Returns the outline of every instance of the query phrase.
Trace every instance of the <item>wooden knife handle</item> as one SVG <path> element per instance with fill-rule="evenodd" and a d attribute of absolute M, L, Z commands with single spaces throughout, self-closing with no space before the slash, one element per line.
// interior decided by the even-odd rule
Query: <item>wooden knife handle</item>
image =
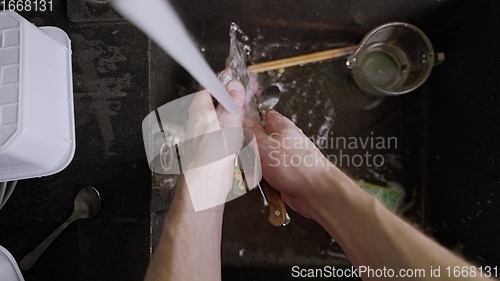
<path fill-rule="evenodd" d="M 262 187 L 264 191 L 267 201 L 269 205 L 269 212 L 268 219 L 271 224 L 275 226 L 281 226 L 286 222 L 287 216 L 285 204 L 281 196 L 280 192 L 275 189 L 264 180 L 262 182 Z"/>

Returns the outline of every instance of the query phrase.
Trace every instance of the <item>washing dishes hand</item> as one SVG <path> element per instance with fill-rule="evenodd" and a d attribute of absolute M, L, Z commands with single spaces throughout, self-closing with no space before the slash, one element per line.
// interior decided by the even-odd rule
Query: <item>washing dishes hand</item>
<path fill-rule="evenodd" d="M 263 176 L 274 187 L 282 193 L 283 198 L 290 206 L 301 214 L 318 222 L 342 248 L 356 268 L 389 269 L 402 274 L 408 271 L 423 269 L 427 273 L 416 280 L 434 280 L 429 274 L 430 268 L 463 267 L 470 268 L 470 264 L 427 237 L 421 232 L 391 212 L 376 199 L 364 191 L 353 181 L 325 158 L 316 147 L 293 122 L 275 111 L 268 112 L 265 128 L 261 127 L 260 123 L 249 120 L 244 120 L 244 126 L 250 128 L 255 133 L 260 153 Z M 364 275 L 357 273 L 364 280 L 378 279 L 365 273 Z M 488 279 L 480 276 L 468 279 Z M 385 275 L 380 279 L 388 279 L 390 275 Z M 441 279 L 454 279 L 441 276 Z"/>
<path fill-rule="evenodd" d="M 183 177 L 187 184 L 191 200 L 195 211 L 204 210 L 225 203 L 227 195 L 230 192 L 233 182 L 235 154 L 230 154 L 223 156 L 217 153 L 222 146 L 233 147 L 240 145 L 243 141 L 242 121 L 243 117 L 243 110 L 239 115 L 231 114 L 219 104 L 215 109 L 211 96 L 207 90 L 203 90 L 197 93 L 189 107 L 187 125 L 186 140 L 196 140 L 187 142 L 184 148 L 183 171 Z M 236 81 L 230 81 L 226 86 L 228 92 L 238 106 L 243 107 L 245 91 L 242 84 Z"/>
<path fill-rule="evenodd" d="M 225 198 L 230 191 L 233 183 L 234 167 L 234 154 L 217 162 L 187 171 L 178 179 L 174 197 L 165 218 L 161 235 L 146 275 L 145 280 L 220 280 L 221 274 L 220 248 L 221 244 L 222 220 Z M 214 110 L 212 98 L 208 91 L 204 90 L 197 94 L 190 106 L 188 113 L 187 138 L 205 135 L 225 127 L 241 127 L 242 116 L 236 116 L 229 113 L 220 105 Z M 245 93 L 243 85 L 236 81 L 230 81 L 226 86 L 226 90 L 239 106 L 243 105 Z M 194 155 L 207 153 L 207 147 L 192 147 Z M 199 207 L 201 211 L 195 212 L 195 203 L 200 203 Z M 217 206 L 206 210 L 206 206 Z M 189 189 L 187 183 L 189 179 Z"/>
<path fill-rule="evenodd" d="M 276 112 L 272 111 L 267 115 L 266 128 L 262 128 L 260 123 L 250 120 L 244 120 L 244 126 L 250 128 L 256 135 L 263 173 L 267 181 L 282 193 L 284 200 L 301 214 L 315 220 L 337 241 L 356 268 L 389 269 L 397 273 L 415 269 L 422 269 L 426 273 L 415 280 L 435 280 L 429 274 L 430 268 L 467 267 L 471 265 L 437 243 L 391 212 L 376 199 L 364 191 L 325 158 L 309 139 L 290 120 Z M 221 280 L 221 264 L 220 253 L 222 230 L 223 205 L 195 213 L 187 190 L 185 176 L 180 177 L 175 195 L 164 223 L 162 233 L 146 275 L 146 280 Z M 222 108 L 217 108 L 217 117 L 206 114 L 208 107 L 214 108 L 209 92 L 203 91 L 195 99 L 189 111 L 190 116 L 195 117 L 190 124 L 190 136 L 205 134 L 224 125 L 240 125 L 242 116 L 232 116 Z M 234 157 L 222 160 L 217 169 L 208 169 L 194 175 L 196 183 L 200 188 L 210 186 L 221 190 L 217 196 L 223 196 L 231 189 L 234 166 Z M 244 89 L 239 82 L 230 82 L 227 86 L 230 94 L 241 107 L 243 103 Z M 358 271 L 357 275 L 365 280 L 378 279 Z M 491 280 L 482 277 L 462 279 Z M 440 280 L 453 279 L 441 276 Z"/>
<path fill-rule="evenodd" d="M 339 172 L 337 168 L 326 159 L 312 141 L 303 134 L 302 130 L 297 127 L 293 122 L 276 111 L 273 110 L 267 113 L 266 120 L 266 127 L 264 129 L 259 122 L 253 120 L 245 119 L 243 125 L 254 132 L 258 144 L 263 176 L 269 184 L 281 192 L 283 198 L 289 206 L 304 216 L 311 218 L 314 216 L 311 206 L 315 202 L 308 202 L 309 195 L 313 193 L 311 180 L 318 176 L 321 172 L 335 171 Z"/>

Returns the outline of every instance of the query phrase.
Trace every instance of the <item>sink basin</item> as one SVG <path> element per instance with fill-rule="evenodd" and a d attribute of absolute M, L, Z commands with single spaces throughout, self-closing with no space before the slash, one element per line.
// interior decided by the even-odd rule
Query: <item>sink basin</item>
<path fill-rule="evenodd" d="M 252 47 L 250 62 L 257 63 L 359 43 L 365 33 L 378 25 L 392 21 L 405 21 L 417 26 L 427 33 L 437 52 L 445 52 L 447 59 L 443 64 L 434 68 L 428 81 L 414 92 L 397 97 L 378 97 L 366 94 L 357 89 L 345 64 L 345 58 L 258 74 L 260 89 L 273 84 L 279 84 L 284 94 L 276 110 L 293 120 L 317 144 L 326 139 L 330 145 L 319 145 L 323 153 L 353 178 L 384 185 L 403 187 L 406 195 L 401 211 L 404 217 L 450 248 L 459 249 L 474 262 L 491 265 L 499 262 L 500 243 L 487 240 L 500 234 L 500 229 L 490 227 L 495 224 L 493 208 L 499 200 L 499 177 L 492 174 L 500 159 L 498 149 L 490 145 L 497 143 L 500 127 L 486 121 L 498 115 L 495 110 L 499 105 L 494 76 L 498 71 L 497 56 L 488 57 L 489 70 L 477 63 L 485 50 L 492 52 L 499 39 L 490 44 L 486 36 L 477 32 L 494 23 L 495 29 L 500 26 L 491 11 L 500 7 L 486 1 L 465 4 L 459 1 L 420 1 L 412 2 L 388 1 L 376 4 L 372 1 L 289 1 L 284 6 L 272 1 L 186 1 L 174 0 L 173 4 L 215 72 L 223 69 L 229 46 L 228 30 L 231 22 L 236 22 L 251 39 L 246 43 Z M 226 204 L 222 246 L 222 258 L 225 277 L 260 278 L 266 274 L 274 274 L 281 279 L 289 278 L 292 264 L 313 268 L 328 265 L 348 265 L 349 261 L 338 246 L 318 224 L 290 211 L 292 222 L 288 227 L 272 227 L 267 221 L 267 212 L 257 190 Z M 150 49 L 150 100 L 152 109 L 197 90 L 199 86 L 186 72 L 152 43 Z M 168 208 L 176 178 L 153 174 L 151 250 L 155 247 L 161 226 L 161 219 Z M 358 155 L 372 155 L 360 161 Z M 385 145 L 375 145 L 383 140 Z"/>
<path fill-rule="evenodd" d="M 342 143 L 322 147 L 322 151 L 353 178 L 383 185 L 402 186 L 406 193 L 402 216 L 447 247 L 460 253 L 477 264 L 495 266 L 500 265 L 500 228 L 497 217 L 500 212 L 500 116 L 500 91 L 499 22 L 500 4 L 496 1 L 421 0 L 415 1 L 320 0 L 298 1 L 170 0 L 215 72 L 224 68 L 229 46 L 228 28 L 235 21 L 248 34 L 254 63 L 359 43 L 364 34 L 376 26 L 393 21 L 404 21 L 419 27 L 428 35 L 436 51 L 446 53 L 446 61 L 433 69 L 428 81 L 416 91 L 399 97 L 380 98 L 362 93 L 354 87 L 344 59 L 301 66 L 259 75 L 260 87 L 278 83 L 283 89 L 283 98 L 276 109 L 297 123 L 309 137 L 319 141 L 323 138 L 353 137 L 360 141 L 395 138 L 397 142 L 383 148 L 343 147 Z M 28 280 L 142 280 L 152 251 L 156 246 L 164 214 L 168 211 L 176 179 L 172 176 L 151 175 L 147 165 L 141 132 L 141 119 L 157 107 L 198 90 L 198 85 L 189 75 L 136 29 L 113 12 L 106 1 L 98 0 L 54 1 L 53 11 L 42 13 L 33 10 L 20 14 L 36 25 L 52 25 L 64 29 L 72 41 L 75 115 L 77 144 L 74 161 L 63 172 L 49 177 L 20 181 L 11 197 L 0 213 L 0 231 L 0 243 L 19 261 L 70 215 L 74 196 L 84 186 L 96 186 L 103 198 L 102 210 L 94 219 L 69 226 L 29 271 L 22 274 Z M 310 268 L 350 265 L 343 252 L 322 228 L 290 210 L 291 224 L 286 227 L 274 227 L 270 225 L 258 190 L 227 203 L 225 212 L 222 247 L 223 275 L 224 280 L 293 280 L 292 265 Z M 377 168 L 367 162 L 339 163 L 339 159 L 351 159 L 366 153 L 383 156 L 384 164 Z"/>
<path fill-rule="evenodd" d="M 307 65 L 288 69 L 284 73 L 272 72 L 258 75 L 259 84 L 262 88 L 277 83 L 282 87 L 282 97 L 276 109 L 296 123 L 310 138 L 314 140 L 331 161 L 354 178 L 382 184 L 386 181 L 400 184 L 406 188 L 409 217 L 418 224 L 422 223 L 422 191 L 425 162 L 424 155 L 425 139 L 421 137 L 425 129 L 423 110 L 427 107 L 425 89 L 397 99 L 376 97 L 365 94 L 356 89 L 345 66 L 345 58 L 339 60 Z M 233 268 L 266 266 L 287 267 L 292 265 L 315 266 L 349 264 L 336 242 L 316 223 L 290 210 L 292 223 L 285 227 L 273 227 L 267 220 L 267 210 L 264 206 L 259 192 L 255 191 L 226 204 L 222 248 L 222 258 L 224 266 Z M 335 47 L 336 43 L 289 43 L 280 38 L 272 38 L 279 42 L 258 41 L 254 49 L 257 60 L 275 59 L 259 56 L 263 53 L 274 55 L 285 55 L 305 53 L 318 49 Z M 169 190 L 175 179 L 154 174 L 153 187 L 153 231 L 158 235 L 159 228 L 156 223 L 160 222 L 171 196 Z M 185 77 L 172 77 L 174 90 L 158 89 L 160 93 L 170 93 L 172 99 L 181 94 L 188 94 L 198 87 L 180 68 L 174 73 Z M 210 59 L 223 61 L 227 54 L 227 44 L 222 44 L 218 49 L 206 49 L 205 54 Z M 375 144 L 363 150 L 358 142 L 375 141 L 377 137 L 385 139 L 385 149 L 376 149 Z M 152 70 L 166 68 L 160 60 L 152 59 Z M 170 95 L 152 93 L 152 98 L 165 99 Z M 366 151 L 371 157 L 360 160 Z"/>

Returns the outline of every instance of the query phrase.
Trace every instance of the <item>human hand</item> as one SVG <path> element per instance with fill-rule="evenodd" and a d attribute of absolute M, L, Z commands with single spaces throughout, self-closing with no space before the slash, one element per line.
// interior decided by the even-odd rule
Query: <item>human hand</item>
<path fill-rule="evenodd" d="M 183 173 L 195 211 L 207 209 L 224 203 L 233 183 L 235 153 L 221 155 L 217 149 L 224 146 L 231 147 L 242 144 L 243 136 L 241 126 L 243 111 L 238 115 L 231 114 L 219 104 L 214 110 L 212 98 L 208 91 L 204 90 L 197 93 L 189 108 L 187 125 L 185 154 L 187 154 L 183 160 Z M 241 83 L 237 81 L 231 81 L 225 87 L 238 106 L 242 107 L 244 103 L 245 92 Z M 234 134 L 227 134 L 227 131 L 220 131 L 226 128 L 236 128 L 229 131 Z M 190 139 L 195 141 L 189 143 Z"/>
<path fill-rule="evenodd" d="M 314 178 L 325 172 L 333 171 L 340 172 L 337 168 L 326 159 L 310 139 L 306 137 L 300 129 L 291 121 L 277 112 L 273 110 L 266 115 L 266 125 L 265 129 L 256 121 L 248 119 L 244 121 L 244 126 L 250 128 L 254 133 L 258 144 L 263 176 L 269 184 L 281 192 L 283 198 L 288 205 L 303 215 L 310 218 L 314 218 L 316 212 L 313 207 L 315 195 L 319 192 L 315 187 Z"/>

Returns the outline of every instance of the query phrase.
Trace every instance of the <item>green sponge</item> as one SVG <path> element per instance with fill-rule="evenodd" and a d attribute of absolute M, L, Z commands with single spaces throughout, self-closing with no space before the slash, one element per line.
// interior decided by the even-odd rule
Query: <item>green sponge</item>
<path fill-rule="evenodd" d="M 405 195 L 401 192 L 381 186 L 366 182 L 361 180 L 356 182 L 361 188 L 376 198 L 388 208 L 391 212 L 395 213 L 399 206 L 401 205 Z"/>

